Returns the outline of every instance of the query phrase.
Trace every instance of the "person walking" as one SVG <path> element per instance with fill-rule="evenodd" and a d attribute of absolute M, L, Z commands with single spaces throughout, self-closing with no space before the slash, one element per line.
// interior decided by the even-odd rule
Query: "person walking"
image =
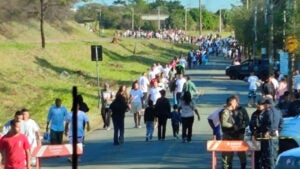
<path fill-rule="evenodd" d="M 245 130 L 245 129 L 249 124 L 249 117 L 247 111 L 244 107 L 240 106 L 240 100 L 238 96 L 236 95 L 233 96 L 237 99 L 237 104 L 236 109 L 233 110 L 233 118 L 235 122 L 236 130 L 236 134 L 234 138 L 232 139 L 239 140 L 244 140 Z M 241 169 L 246 169 L 246 163 L 247 161 L 246 156 L 247 158 L 246 152 L 238 152 L 237 154 L 240 160 Z"/>
<path fill-rule="evenodd" d="M 262 130 L 263 140 L 261 140 L 261 149 L 262 157 L 261 155 L 262 162 L 263 160 L 262 167 L 265 169 L 274 169 L 275 167 L 275 162 L 277 157 L 278 143 L 279 132 L 281 131 L 283 121 L 281 113 L 278 109 L 276 109 L 273 102 L 273 98 L 265 98 L 264 103 L 263 101 L 264 106 L 264 110 L 262 114 L 261 128 Z"/>
<path fill-rule="evenodd" d="M 154 105 L 156 105 L 156 103 L 159 97 L 160 99 L 161 95 L 160 92 L 161 88 L 158 87 L 158 83 L 159 82 L 155 81 L 154 80 L 153 85 L 149 90 L 149 93 L 148 100 L 152 100 Z"/>
<path fill-rule="evenodd" d="M 178 77 L 176 81 L 176 87 L 175 92 L 176 90 L 176 96 L 177 102 L 179 105 L 179 102 L 184 91 L 183 90 L 184 85 L 186 81 L 186 80 L 183 75 L 184 74 L 179 74 L 177 75 Z"/>
<path fill-rule="evenodd" d="M 256 96 L 257 88 L 259 81 L 258 77 L 254 74 L 254 71 L 252 71 L 251 70 L 250 75 L 248 78 L 249 87 L 248 98 L 248 107 L 252 107 L 256 102 Z"/>
<path fill-rule="evenodd" d="M 196 86 L 191 80 L 190 76 L 186 76 L 186 82 L 184 84 L 183 88 L 183 92 L 190 92 L 193 99 L 194 94 L 198 93 L 197 92 L 197 90 Z"/>
<path fill-rule="evenodd" d="M 147 77 L 147 73 L 145 72 L 143 72 L 139 78 L 138 81 L 141 92 L 142 90 L 143 96 L 142 101 L 143 109 L 145 109 L 146 101 L 148 94 L 148 90 L 150 83 L 148 78 Z"/>
<path fill-rule="evenodd" d="M 148 106 L 145 110 L 144 119 L 144 121 L 146 125 L 146 141 L 152 140 L 153 136 L 154 127 L 155 115 L 156 115 L 155 108 L 153 104 L 153 101 L 152 100 L 148 100 Z"/>
<path fill-rule="evenodd" d="M 30 115 L 29 110 L 28 110 L 24 108 L 20 111 L 23 113 L 23 117 L 24 131 L 23 133 L 27 138 L 31 147 L 30 150 L 31 153 L 33 153 L 33 152 L 37 147 L 42 145 L 41 142 L 40 129 L 38 125 L 34 120 L 30 118 Z M 33 157 L 31 159 L 31 165 L 34 166 L 36 165 L 36 159 L 37 158 Z"/>
<path fill-rule="evenodd" d="M 171 113 L 172 128 L 173 132 L 173 136 L 175 139 L 179 139 L 178 135 L 179 133 L 179 129 L 181 121 L 181 116 L 178 110 L 178 105 L 174 104 L 176 105 L 173 105 L 173 111 Z"/>
<path fill-rule="evenodd" d="M 118 92 L 117 92 L 115 100 L 112 103 L 109 108 L 112 112 L 112 117 L 114 128 L 113 145 L 119 145 L 123 143 L 124 141 L 124 123 L 125 113 L 129 107 L 128 104 L 128 100 L 127 100 L 125 92 L 126 92 L 126 87 L 124 85 L 120 87 Z M 125 87 L 125 89 L 123 88 Z"/>
<path fill-rule="evenodd" d="M 89 120 L 85 112 L 84 112 L 79 109 L 80 107 L 80 105 L 78 105 L 77 108 L 77 143 L 83 143 L 84 139 L 85 127 L 86 126 L 88 132 L 90 129 Z M 73 121 L 73 117 L 75 110 L 76 109 L 72 108 L 72 111 L 68 113 L 66 117 L 65 130 L 65 136 L 68 137 L 70 145 L 71 144 L 73 143 L 73 125 L 74 127 Z M 72 158 L 70 157 L 69 156 L 68 161 L 72 162 Z M 80 157 L 79 159 L 78 157 L 78 161 L 81 161 Z"/>
<path fill-rule="evenodd" d="M 170 116 L 171 108 L 169 101 L 165 96 L 166 96 L 166 92 L 164 89 L 160 91 L 161 96 L 157 101 L 155 107 L 155 112 L 157 113 L 158 123 L 158 140 L 164 141 L 165 139 L 166 128 L 167 120 Z"/>
<path fill-rule="evenodd" d="M 62 144 L 63 142 L 64 123 L 65 118 L 68 112 L 65 106 L 62 106 L 62 102 L 61 99 L 57 98 L 55 101 L 55 105 L 51 106 L 49 110 L 47 118 L 46 131 L 47 133 L 49 130 L 49 124 L 50 126 L 50 144 Z"/>
<path fill-rule="evenodd" d="M 138 81 L 134 81 L 136 82 L 133 82 L 132 87 L 130 93 L 131 111 L 133 114 L 134 118 L 135 128 L 141 128 L 141 118 L 142 114 L 141 113 L 143 105 L 143 94 L 139 87 Z"/>
<path fill-rule="evenodd" d="M 197 109 L 192 101 L 191 94 L 190 92 L 184 92 L 183 96 L 179 103 L 179 111 L 181 115 L 182 125 L 182 141 L 183 143 L 187 142 L 191 142 L 192 138 L 192 129 L 194 121 L 194 113 L 197 115 L 198 119 L 199 122 L 200 120 L 200 116 Z"/>
<path fill-rule="evenodd" d="M 114 95 L 113 91 L 110 88 L 109 84 L 105 82 L 104 87 L 101 91 L 101 114 L 102 118 L 104 125 L 103 123 L 103 128 L 107 130 L 110 130 L 111 112 L 109 108 L 109 107 L 112 102 Z"/>
<path fill-rule="evenodd" d="M 223 135 L 222 140 L 235 140 L 236 133 L 237 127 L 234 120 L 233 116 L 233 112 L 236 108 L 238 104 L 236 97 L 232 96 L 231 96 L 227 98 L 225 108 L 221 111 L 219 115 L 221 127 Z M 222 169 L 232 169 L 233 154 L 235 153 L 231 152 L 222 152 Z"/>
<path fill-rule="evenodd" d="M 257 103 L 257 109 L 252 113 L 250 121 L 249 126 L 251 133 L 251 138 L 253 142 L 257 140 L 257 141 L 261 141 L 263 136 L 262 133 L 261 124 L 262 126 L 262 113 L 264 110 L 263 100 L 261 98 Z M 262 162 L 263 162 L 261 158 L 261 150 L 257 151 L 255 151 L 255 157 L 254 161 L 255 165 L 255 169 L 262 169 Z"/>
<path fill-rule="evenodd" d="M 4 157 L 5 169 L 31 169 L 31 165 L 30 161 L 31 157 L 30 149 L 30 145 L 25 135 L 21 133 L 20 129 L 21 127 L 21 122 L 16 120 L 12 120 L 10 124 L 11 128 L 9 132 L 0 139 L 0 153 L 4 155 Z"/>
<path fill-rule="evenodd" d="M 24 130 L 25 126 L 24 128 L 23 117 L 23 112 L 21 111 L 16 111 L 14 115 L 14 118 L 6 122 L 3 127 L 2 131 L 2 135 L 5 135 L 10 131 L 11 127 L 11 123 L 13 120 L 20 121 L 21 123 L 21 133 L 24 133 Z"/>
<path fill-rule="evenodd" d="M 224 109 L 225 105 L 222 105 L 210 114 L 207 119 L 208 119 L 208 122 L 210 126 L 213 131 L 213 136 L 214 136 L 216 140 L 221 140 L 221 129 L 220 124 L 219 113 Z"/>

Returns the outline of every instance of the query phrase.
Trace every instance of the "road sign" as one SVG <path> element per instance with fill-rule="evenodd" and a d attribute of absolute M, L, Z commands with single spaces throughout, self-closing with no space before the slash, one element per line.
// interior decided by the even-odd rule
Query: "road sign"
<path fill-rule="evenodd" d="M 73 144 L 62 144 L 60 145 L 44 145 L 36 148 L 32 154 L 32 156 L 37 158 L 36 168 L 39 169 L 40 169 L 40 158 L 51 157 L 69 156 L 72 155 L 72 150 L 73 152 L 72 145 Z M 79 155 L 83 154 L 83 148 L 82 143 L 78 143 L 80 144 L 77 144 L 77 154 Z"/>
<path fill-rule="evenodd" d="M 212 153 L 212 169 L 217 169 L 217 157 L 216 152 L 240 152 L 251 151 L 251 169 L 253 169 L 255 168 L 254 157 L 254 152 L 260 150 L 260 142 L 258 141 L 252 141 L 234 140 L 208 140 L 207 143 L 207 151 L 211 151 Z"/>

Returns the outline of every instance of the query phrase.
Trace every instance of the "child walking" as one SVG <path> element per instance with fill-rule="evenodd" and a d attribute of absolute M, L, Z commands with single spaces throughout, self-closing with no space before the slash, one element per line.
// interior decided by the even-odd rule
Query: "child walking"
<path fill-rule="evenodd" d="M 178 108 L 177 104 L 174 104 L 173 107 L 173 111 L 171 113 L 171 119 L 172 123 L 173 135 L 175 139 L 179 139 L 178 135 L 179 133 L 179 128 L 181 121 L 181 116 L 178 110 Z"/>
<path fill-rule="evenodd" d="M 150 98 L 148 101 L 148 106 L 145 110 L 144 117 L 144 121 L 146 125 L 146 141 L 152 140 L 153 133 L 154 129 L 155 113 L 155 109 L 153 103 L 153 102 Z"/>

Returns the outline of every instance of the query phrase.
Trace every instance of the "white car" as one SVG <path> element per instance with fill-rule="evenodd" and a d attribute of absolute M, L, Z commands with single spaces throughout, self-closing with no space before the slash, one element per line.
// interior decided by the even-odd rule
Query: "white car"
<path fill-rule="evenodd" d="M 282 153 L 278 156 L 276 161 L 276 165 L 275 169 L 299 169 L 300 167 L 300 147 L 292 149 L 286 151 Z"/>

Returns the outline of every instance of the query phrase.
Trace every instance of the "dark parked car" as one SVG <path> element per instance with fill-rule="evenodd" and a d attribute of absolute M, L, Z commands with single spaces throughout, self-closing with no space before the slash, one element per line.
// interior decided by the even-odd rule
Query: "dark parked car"
<path fill-rule="evenodd" d="M 264 58 L 258 59 L 249 59 L 244 61 L 239 65 L 231 65 L 226 67 L 226 75 L 230 77 L 230 79 L 238 79 L 242 80 L 249 76 L 252 71 L 261 79 L 264 80 L 268 74 L 269 73 L 269 69 L 270 63 L 268 58 Z M 277 66 L 274 66 L 273 71 L 275 70 Z"/>

